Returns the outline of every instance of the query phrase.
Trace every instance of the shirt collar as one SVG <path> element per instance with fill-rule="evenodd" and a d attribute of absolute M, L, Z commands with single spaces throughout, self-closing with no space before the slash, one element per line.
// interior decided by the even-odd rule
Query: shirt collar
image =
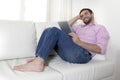
<path fill-rule="evenodd" d="M 85 24 L 81 26 L 83 27 L 92 26 L 96 24 L 97 23 L 92 22 L 94 23 L 91 23 L 87 25 Z"/>

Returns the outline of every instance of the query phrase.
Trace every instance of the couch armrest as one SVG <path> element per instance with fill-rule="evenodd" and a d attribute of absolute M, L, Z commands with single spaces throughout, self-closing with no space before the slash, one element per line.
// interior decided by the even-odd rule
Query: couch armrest
<path fill-rule="evenodd" d="M 114 71 L 115 75 L 115 80 L 120 80 L 120 75 L 119 77 L 120 73 L 120 46 L 115 45 L 111 45 L 108 50 L 107 53 L 106 57 L 107 59 L 108 60 L 114 63 L 115 64 L 114 68 L 115 66 L 115 73 Z"/>

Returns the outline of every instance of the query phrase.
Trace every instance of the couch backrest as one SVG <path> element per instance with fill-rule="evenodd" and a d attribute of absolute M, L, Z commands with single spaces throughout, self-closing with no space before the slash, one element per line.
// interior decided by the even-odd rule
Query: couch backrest
<path fill-rule="evenodd" d="M 5 59 L 20 58 L 34 56 L 36 47 L 36 37 L 35 28 L 33 22 L 16 21 L 0 21 L 0 60 Z"/>
<path fill-rule="evenodd" d="M 36 23 L 24 21 L 0 21 L 0 60 L 5 59 L 20 58 L 27 57 L 31 57 L 35 55 L 35 52 L 37 44 L 40 38 L 42 33 L 45 29 L 49 27 L 54 27 L 52 26 L 59 28 L 60 30 L 59 24 L 58 26 L 57 22 L 51 22 L 53 23 L 47 22 Z M 96 59 L 100 59 L 104 60 L 105 58 L 105 56 L 104 55 L 100 56 L 102 55 L 97 55 L 97 56 L 93 58 Z M 106 56 L 108 53 L 107 51 L 107 53 Z"/>

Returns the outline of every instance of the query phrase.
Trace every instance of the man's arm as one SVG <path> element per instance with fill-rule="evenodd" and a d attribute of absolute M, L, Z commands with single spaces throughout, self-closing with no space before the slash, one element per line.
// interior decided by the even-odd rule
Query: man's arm
<path fill-rule="evenodd" d="M 92 52 L 99 53 L 101 53 L 101 49 L 98 45 L 94 44 L 87 43 L 79 40 L 78 45 Z"/>
<path fill-rule="evenodd" d="M 97 53 L 101 53 L 101 49 L 98 45 L 94 44 L 87 43 L 80 40 L 75 33 L 71 32 L 73 33 L 69 33 L 70 36 L 72 36 L 73 42 L 86 49 L 89 51 Z"/>
<path fill-rule="evenodd" d="M 72 26 L 76 21 L 80 19 L 80 16 L 78 15 L 76 16 L 70 20 L 69 19 L 69 24 Z"/>

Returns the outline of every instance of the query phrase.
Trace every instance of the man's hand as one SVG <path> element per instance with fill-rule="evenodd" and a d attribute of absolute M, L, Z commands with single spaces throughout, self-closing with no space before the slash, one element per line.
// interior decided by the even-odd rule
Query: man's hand
<path fill-rule="evenodd" d="M 74 43 L 79 44 L 81 42 L 78 36 L 73 32 L 69 33 L 70 37 L 71 36 Z"/>
<path fill-rule="evenodd" d="M 78 15 L 69 20 L 69 24 L 72 26 L 76 21 L 80 19 L 80 15 Z"/>

